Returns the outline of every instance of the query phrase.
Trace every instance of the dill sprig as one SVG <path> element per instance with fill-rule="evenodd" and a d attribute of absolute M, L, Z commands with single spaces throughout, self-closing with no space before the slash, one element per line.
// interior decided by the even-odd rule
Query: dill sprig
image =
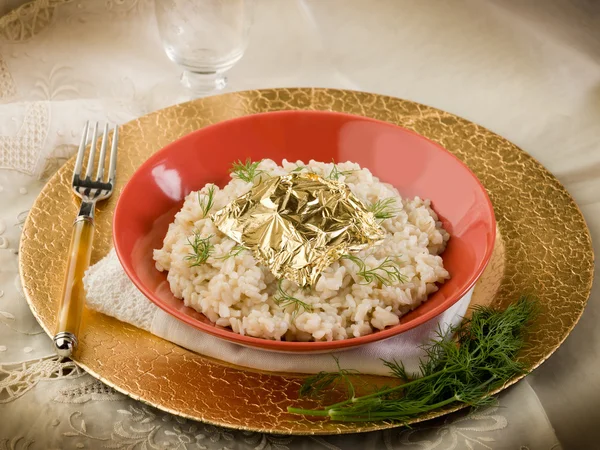
<path fill-rule="evenodd" d="M 346 385 L 345 400 L 322 408 L 312 409 L 288 407 L 288 412 L 303 415 L 328 417 L 332 420 L 353 422 L 391 420 L 406 422 L 430 411 L 456 404 L 465 404 L 476 407 L 494 404 L 495 400 L 490 395 L 514 377 L 524 373 L 526 365 L 517 359 L 518 353 L 524 346 L 524 329 L 537 313 L 537 301 L 527 297 L 523 297 L 503 311 L 495 310 L 488 307 L 475 307 L 472 317 L 453 329 L 446 335 L 424 347 L 428 358 L 420 364 L 419 374 L 409 375 L 400 361 L 383 361 L 399 384 L 391 387 L 372 388 L 370 392 L 357 397 L 355 387 L 350 378 L 359 377 L 359 373 L 340 368 L 334 373 L 323 372 L 306 379 L 300 391 L 300 396 L 311 396 L 323 400 L 328 394 L 340 392 L 334 388 L 341 382 Z M 449 337 L 455 333 L 454 339 Z"/>
<path fill-rule="evenodd" d="M 233 246 L 232 249 L 227 254 L 220 256 L 216 259 L 221 259 L 226 260 L 233 257 L 237 256 L 240 254 L 245 250 L 247 250 L 247 248 L 242 245 L 237 245 Z"/>
<path fill-rule="evenodd" d="M 188 243 L 192 248 L 192 250 L 185 258 L 185 260 L 190 261 L 190 267 L 200 266 L 201 264 L 205 263 L 212 254 L 214 250 L 214 245 L 210 242 L 210 238 L 214 237 L 211 235 L 205 238 L 201 237 L 199 233 L 195 232 L 192 240 L 189 238 L 187 239 Z"/>
<path fill-rule="evenodd" d="M 332 162 L 333 166 L 331 171 L 327 177 L 328 178 L 334 180 L 339 180 L 340 176 L 348 176 L 354 173 L 357 170 L 352 170 L 340 171 L 337 165 L 333 160 Z"/>
<path fill-rule="evenodd" d="M 392 197 L 377 201 L 371 205 L 370 205 L 369 209 L 373 214 L 375 218 L 379 220 L 383 220 L 395 217 L 398 214 L 399 210 L 395 207 L 396 203 L 396 199 Z"/>
<path fill-rule="evenodd" d="M 306 170 L 306 172 L 312 174 L 316 174 L 313 167 L 296 164 L 296 168 L 295 168 L 289 172 L 292 173 L 299 173 L 303 171 L 304 170 Z"/>
<path fill-rule="evenodd" d="M 244 181 L 249 182 L 253 182 L 254 178 L 258 175 L 265 172 L 257 168 L 262 160 L 257 162 L 253 162 L 248 158 L 244 164 L 239 160 L 233 163 L 231 170 L 231 175 L 236 177 Z"/>
<path fill-rule="evenodd" d="M 374 281 L 387 286 L 397 283 L 402 283 L 406 282 L 406 278 L 400 271 L 398 264 L 390 258 L 388 257 L 380 264 L 376 267 L 372 268 L 368 268 L 363 260 L 353 255 L 347 254 L 341 256 L 341 258 L 350 260 L 358 266 L 358 270 L 357 274 L 364 279 L 365 283 L 359 283 L 362 284 L 369 284 Z"/>
<path fill-rule="evenodd" d="M 290 295 L 283 290 L 282 285 L 283 279 L 280 279 L 278 285 L 278 292 L 273 298 L 274 303 L 284 309 L 288 307 L 293 305 L 292 317 L 295 317 L 300 310 L 303 310 L 300 312 L 312 312 L 312 306 Z"/>
<path fill-rule="evenodd" d="M 352 376 L 359 376 L 360 372 L 354 369 L 344 369 L 340 367 L 338 356 L 333 356 L 334 359 L 338 368 L 338 372 L 321 372 L 306 379 L 300 389 L 299 394 L 300 397 L 317 397 L 322 393 L 324 393 L 334 388 L 341 383 L 345 385 L 346 390 L 349 397 L 354 397 L 355 393 L 354 385 L 349 378 Z"/>
<path fill-rule="evenodd" d="M 289 172 L 292 173 L 298 173 L 302 171 L 303 170 L 308 169 L 308 166 L 304 166 L 302 165 L 296 164 L 296 168 L 295 168 Z"/>
<path fill-rule="evenodd" d="M 211 185 L 208 189 L 207 194 L 201 197 L 201 193 L 198 191 L 198 202 L 201 209 L 203 213 L 203 217 L 207 217 L 208 213 L 214 204 L 214 200 L 215 186 Z"/>

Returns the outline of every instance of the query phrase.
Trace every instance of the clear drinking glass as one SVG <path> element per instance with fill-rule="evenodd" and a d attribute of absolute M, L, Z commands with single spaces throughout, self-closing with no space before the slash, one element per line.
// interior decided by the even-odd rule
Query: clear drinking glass
<path fill-rule="evenodd" d="M 155 0 L 156 16 L 161 39 L 166 53 L 171 60 L 184 68 L 181 80 L 195 95 L 205 95 L 224 88 L 228 82 L 224 73 L 242 58 L 247 45 L 249 30 L 252 22 L 253 6 L 254 0 Z"/>

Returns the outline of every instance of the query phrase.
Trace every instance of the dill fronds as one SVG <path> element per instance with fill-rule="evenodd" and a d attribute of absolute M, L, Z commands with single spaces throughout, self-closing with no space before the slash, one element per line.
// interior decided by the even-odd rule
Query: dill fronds
<path fill-rule="evenodd" d="M 278 285 L 278 290 L 277 294 L 273 297 L 273 301 L 280 307 L 285 309 L 289 306 L 293 306 L 292 317 L 295 317 L 299 311 L 304 312 L 312 312 L 312 306 L 290 295 L 283 290 L 282 285 L 283 279 L 280 279 Z"/>
<path fill-rule="evenodd" d="M 322 372 L 306 379 L 300 391 L 301 396 L 311 395 L 322 401 L 329 394 L 337 392 L 336 385 L 342 380 L 346 385 L 346 399 L 331 405 L 314 409 L 288 407 L 288 412 L 301 415 L 327 417 L 334 421 L 352 422 L 394 420 L 404 423 L 428 412 L 456 404 L 464 404 L 476 407 L 494 404 L 495 400 L 490 395 L 516 376 L 523 375 L 527 366 L 518 359 L 518 354 L 525 345 L 524 334 L 526 327 L 536 316 L 538 309 L 537 301 L 528 297 L 523 297 L 503 311 L 492 309 L 488 307 L 476 307 L 471 318 L 454 328 L 446 335 L 423 347 L 427 355 L 426 361 L 421 362 L 418 374 L 408 374 L 400 361 L 383 361 L 397 381 L 397 385 L 383 388 L 371 388 L 371 392 L 357 397 L 353 381 L 349 378 L 361 380 L 361 373 L 339 368 L 338 372 Z"/>
<path fill-rule="evenodd" d="M 262 160 L 254 163 L 248 158 L 244 164 L 239 160 L 233 163 L 230 171 L 232 176 L 240 179 L 247 182 L 253 182 L 254 178 L 258 175 L 265 172 L 258 169 L 258 166 Z"/>
<path fill-rule="evenodd" d="M 379 220 L 383 220 L 395 217 L 398 213 L 399 210 L 395 207 L 396 199 L 392 197 L 377 201 L 371 205 L 370 205 L 369 209 L 373 214 L 375 218 Z"/>
<path fill-rule="evenodd" d="M 338 372 L 320 372 L 307 378 L 303 384 L 299 393 L 300 397 L 317 397 L 322 393 L 333 388 L 337 385 L 341 383 L 345 384 L 349 397 L 354 397 L 354 386 L 349 377 L 353 375 L 361 375 L 357 370 L 341 368 L 338 357 L 333 356 L 334 359 L 338 368 Z"/>
<path fill-rule="evenodd" d="M 205 238 L 202 238 L 199 233 L 195 232 L 192 241 L 189 237 L 187 240 L 189 245 L 191 246 L 192 250 L 184 259 L 190 262 L 190 267 L 199 266 L 207 261 L 212 254 L 214 250 L 214 245 L 210 243 L 210 238 L 214 237 L 211 235 Z"/>
<path fill-rule="evenodd" d="M 369 269 L 366 265 L 363 260 L 353 255 L 348 254 L 346 255 L 342 255 L 341 258 L 350 260 L 358 266 L 358 270 L 357 274 L 363 278 L 365 282 L 360 284 L 369 284 L 375 281 L 383 285 L 389 286 L 393 284 L 406 282 L 406 278 L 400 271 L 397 263 L 388 257 L 380 264 L 376 268 Z"/>
<path fill-rule="evenodd" d="M 327 177 L 328 178 L 334 180 L 339 180 L 340 176 L 348 176 L 354 173 L 357 170 L 352 170 L 340 171 L 338 168 L 336 163 L 332 160 L 333 166 L 331 171 Z"/>
<path fill-rule="evenodd" d="M 233 257 L 237 256 L 243 252 L 243 251 L 248 249 L 242 245 L 237 244 L 239 245 L 235 245 L 227 254 L 217 257 L 220 259 L 226 260 Z"/>
<path fill-rule="evenodd" d="M 308 166 L 304 166 L 297 164 L 296 163 L 296 168 L 289 172 L 292 173 L 298 173 L 302 171 L 303 170 L 308 169 Z"/>
<path fill-rule="evenodd" d="M 201 196 L 200 192 L 198 192 L 198 202 L 201 209 L 203 213 L 203 217 L 207 217 L 208 213 L 214 204 L 214 200 L 215 186 L 211 185 L 208 189 L 208 191 L 206 195 Z"/>

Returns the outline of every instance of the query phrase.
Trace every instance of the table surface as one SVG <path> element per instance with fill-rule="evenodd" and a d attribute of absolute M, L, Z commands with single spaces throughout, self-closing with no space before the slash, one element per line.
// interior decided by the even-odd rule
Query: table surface
<path fill-rule="evenodd" d="M 500 396 L 499 406 L 468 417 L 460 414 L 410 430 L 399 429 L 357 436 L 285 437 L 233 431 L 182 420 L 141 404 L 113 391 L 68 362 L 61 363 L 53 356 L 49 339 L 40 329 L 28 309 L 19 283 L 17 253 L 20 230 L 30 206 L 44 183 L 74 151 L 84 119 L 121 123 L 185 99 L 186 94 L 178 83 L 179 69 L 164 56 L 155 24 L 153 2 L 146 0 L 36 0 L 0 18 L 0 417 L 0 448 L 30 449 L 65 448 L 249 448 L 268 449 L 305 448 L 416 448 L 435 449 L 458 448 L 590 448 L 600 437 L 598 405 L 600 401 L 600 330 L 595 326 L 600 315 L 600 293 L 595 285 L 589 304 L 578 326 L 560 349 L 541 368 Z M 247 55 L 229 72 L 229 90 L 299 86 L 331 87 L 362 90 L 406 98 L 455 113 L 499 133 L 533 155 L 562 181 L 581 207 L 596 244 L 600 238 L 600 151 L 597 144 L 600 109 L 600 5 L 590 0 L 551 0 L 546 2 L 507 0 L 432 2 L 402 0 L 258 0 Z"/>

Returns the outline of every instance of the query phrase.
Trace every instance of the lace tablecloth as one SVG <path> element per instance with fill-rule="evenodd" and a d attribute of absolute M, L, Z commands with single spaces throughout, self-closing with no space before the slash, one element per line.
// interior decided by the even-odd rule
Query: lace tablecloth
<path fill-rule="evenodd" d="M 152 2 L 145 0 L 36 0 L 0 18 L 0 449 L 60 449 L 101 448 L 134 449 L 286 449 L 290 448 L 483 449 L 560 449 L 551 420 L 566 448 L 584 448 L 598 416 L 577 407 L 584 399 L 597 406 L 599 381 L 577 355 L 584 350 L 589 361 L 598 361 L 598 334 L 592 326 L 600 308 L 592 301 L 580 325 L 561 350 L 541 369 L 500 396 L 499 406 L 468 416 L 458 414 L 411 429 L 399 429 L 356 436 L 286 437 L 234 431 L 187 421 L 143 405 L 108 388 L 69 362 L 61 363 L 53 356 L 49 338 L 42 332 L 26 305 L 19 283 L 17 253 L 20 230 L 32 202 L 49 176 L 74 152 L 84 118 L 121 123 L 186 98 L 178 83 L 179 70 L 164 55 L 157 33 Z M 488 1 L 424 2 L 384 0 L 374 1 L 258 0 L 248 53 L 229 74 L 231 89 L 302 86 L 350 88 L 403 97 L 445 109 L 491 128 L 529 151 L 559 176 L 576 196 L 597 238 L 600 219 L 600 157 L 597 147 L 600 38 L 587 31 L 597 29 L 598 8 L 582 0 L 546 2 L 544 10 L 535 10 L 533 2 Z M 13 0 L 0 6 L 0 13 L 18 2 Z"/>

